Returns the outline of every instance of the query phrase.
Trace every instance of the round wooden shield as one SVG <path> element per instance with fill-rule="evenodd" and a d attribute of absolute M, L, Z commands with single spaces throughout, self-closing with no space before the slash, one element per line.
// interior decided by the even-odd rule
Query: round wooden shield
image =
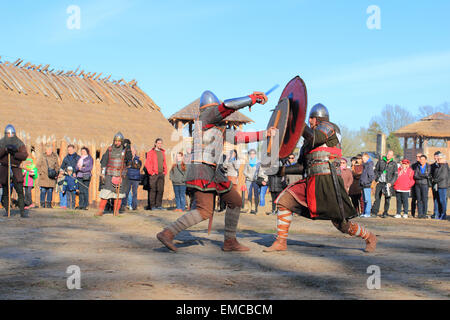
<path fill-rule="evenodd" d="M 274 110 L 270 119 L 267 126 L 267 129 L 271 127 L 275 127 L 279 130 L 279 134 L 274 137 L 267 137 L 267 153 L 270 154 L 275 150 L 279 151 L 283 142 L 285 136 L 288 123 L 288 115 L 290 114 L 289 109 L 289 98 L 285 98 L 280 100 L 278 104 Z"/>
<path fill-rule="evenodd" d="M 298 76 L 296 76 L 288 83 L 283 91 L 279 100 L 281 102 L 284 98 L 289 98 L 289 112 L 287 116 L 287 120 L 286 127 L 279 151 L 279 157 L 282 159 L 288 157 L 290 153 L 292 153 L 301 137 L 304 129 L 307 107 L 307 92 L 305 82 Z"/>

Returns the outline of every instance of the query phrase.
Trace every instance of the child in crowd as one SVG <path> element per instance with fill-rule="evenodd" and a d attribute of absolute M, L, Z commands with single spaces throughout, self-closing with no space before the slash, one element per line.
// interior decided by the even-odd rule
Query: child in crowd
<path fill-rule="evenodd" d="M 63 191 L 63 187 L 65 176 L 64 170 L 60 168 L 58 178 L 57 176 L 56 192 L 59 193 L 60 201 L 60 208 L 62 209 L 66 209 L 67 207 L 67 197 L 64 193 Z"/>
<path fill-rule="evenodd" d="M 67 208 L 74 209 L 75 209 L 75 204 L 76 194 L 79 193 L 78 181 L 73 175 L 73 168 L 69 166 L 68 168 L 67 166 L 67 173 L 65 176 L 63 184 L 63 192 L 64 194 L 67 198 Z"/>
<path fill-rule="evenodd" d="M 27 158 L 23 164 L 23 168 L 22 171 L 24 178 L 23 187 L 24 185 L 24 195 L 25 209 L 27 210 L 35 207 L 35 206 L 32 201 L 32 190 L 35 186 L 35 182 L 38 176 L 38 170 L 32 158 Z"/>

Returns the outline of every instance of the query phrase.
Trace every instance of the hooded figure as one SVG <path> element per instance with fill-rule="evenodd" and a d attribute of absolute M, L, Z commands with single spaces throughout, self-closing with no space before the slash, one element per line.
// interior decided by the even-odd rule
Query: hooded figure
<path fill-rule="evenodd" d="M 15 128 L 11 125 L 7 125 L 5 129 L 5 136 L 0 141 L 0 182 L 4 190 L 2 200 L 3 207 L 7 210 L 5 215 L 7 215 L 9 201 L 8 196 L 8 172 L 8 153 L 10 156 L 10 162 L 12 174 L 11 177 L 14 187 L 18 195 L 18 203 L 20 210 L 21 217 L 26 218 L 28 216 L 24 209 L 23 177 L 22 171 L 20 167 L 22 161 L 27 160 L 28 153 L 24 144 L 17 136 Z"/>

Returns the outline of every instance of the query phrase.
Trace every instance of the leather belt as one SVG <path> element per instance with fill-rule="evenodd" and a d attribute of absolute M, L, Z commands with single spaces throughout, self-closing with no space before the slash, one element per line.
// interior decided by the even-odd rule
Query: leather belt
<path fill-rule="evenodd" d="M 309 177 L 317 175 L 320 175 L 331 174 L 330 163 L 328 160 L 327 162 L 321 161 L 310 161 L 309 160 L 308 165 L 306 172 Z M 335 166 L 337 175 L 341 175 L 341 171 L 336 162 L 331 162 L 332 165 Z"/>

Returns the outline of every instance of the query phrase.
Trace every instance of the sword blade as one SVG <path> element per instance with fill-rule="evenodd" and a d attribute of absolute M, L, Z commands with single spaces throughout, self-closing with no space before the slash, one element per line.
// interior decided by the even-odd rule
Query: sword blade
<path fill-rule="evenodd" d="M 277 84 L 275 85 L 265 93 L 266 95 L 266 96 L 273 92 L 273 91 L 279 87 L 279 84 Z"/>

